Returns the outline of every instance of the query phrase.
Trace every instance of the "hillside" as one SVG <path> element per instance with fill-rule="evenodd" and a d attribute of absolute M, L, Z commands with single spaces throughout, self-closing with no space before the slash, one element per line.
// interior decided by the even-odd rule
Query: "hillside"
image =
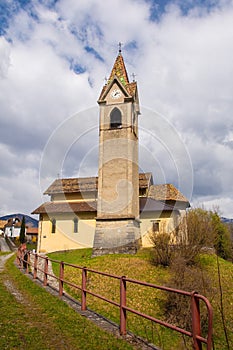
<path fill-rule="evenodd" d="M 136 255 L 108 255 L 95 258 L 91 258 L 91 249 L 85 249 L 76 251 L 51 253 L 50 257 L 59 261 L 63 261 L 81 266 L 85 266 L 100 271 L 131 278 L 159 285 L 165 285 L 178 288 L 179 287 L 170 284 L 171 271 L 168 268 L 152 266 L 150 262 L 150 252 L 146 250 L 139 251 Z M 216 257 L 214 254 L 210 255 L 205 254 L 201 256 L 200 265 L 202 268 L 202 278 L 207 274 L 207 278 L 204 284 L 206 290 L 197 290 L 209 299 L 214 309 L 214 345 L 215 350 L 228 350 L 225 337 L 220 310 L 221 302 L 221 295 L 219 285 Z M 191 349 L 189 339 L 184 339 L 178 334 L 163 327 L 130 315 L 127 317 L 129 330 L 155 344 L 164 350 Z M 154 291 L 149 290 L 144 287 L 136 287 L 128 286 L 127 302 L 129 306 L 164 320 L 168 319 L 164 307 L 164 303 L 167 297 L 164 292 Z M 233 348 L 233 333 L 232 335 L 233 324 L 232 309 L 228 306 L 233 304 L 233 294 L 228 292 L 233 289 L 233 264 L 222 259 L 219 259 L 220 272 L 221 274 L 222 299 L 230 348 Z M 103 279 L 98 277 L 94 274 L 90 273 L 88 276 L 88 287 L 96 293 L 116 301 L 119 290 L 118 284 L 110 281 L 108 278 Z M 88 295 L 88 307 L 96 311 L 115 322 L 119 323 L 119 317 L 117 308 Z M 65 274 L 67 280 L 79 285 L 81 280 L 79 273 L 67 267 Z M 195 280 L 190 282 L 188 291 L 196 290 Z M 81 295 L 69 288 L 67 291 L 78 299 Z M 190 268 L 189 275 L 195 276 L 195 268 Z M 54 266 L 54 270 L 57 274 L 59 270 L 59 264 Z"/>
<path fill-rule="evenodd" d="M 222 217 L 221 216 L 221 221 L 224 223 L 233 223 L 233 219 Z"/>

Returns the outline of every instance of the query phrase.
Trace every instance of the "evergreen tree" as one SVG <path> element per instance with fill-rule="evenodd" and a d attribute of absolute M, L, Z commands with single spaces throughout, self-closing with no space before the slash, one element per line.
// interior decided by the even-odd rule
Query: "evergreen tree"
<path fill-rule="evenodd" d="M 19 238 L 21 245 L 23 242 L 24 244 L 26 240 L 25 231 L 25 216 L 23 216 L 21 225 Z"/>

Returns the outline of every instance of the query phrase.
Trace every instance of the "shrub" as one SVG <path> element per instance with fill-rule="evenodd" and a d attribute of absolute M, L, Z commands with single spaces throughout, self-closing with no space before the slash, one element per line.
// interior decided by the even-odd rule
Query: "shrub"
<path fill-rule="evenodd" d="M 170 234 L 166 233 L 155 233 L 151 235 L 151 240 L 153 243 L 153 249 L 151 255 L 151 261 L 154 265 L 159 266 L 157 265 L 165 266 L 169 266 L 171 262 L 172 254 L 172 247 L 170 243 Z"/>
<path fill-rule="evenodd" d="M 180 257 L 175 261 L 171 264 L 172 276 L 169 281 L 167 286 L 174 288 L 191 292 L 191 291 L 195 291 L 201 294 L 207 295 L 211 298 L 214 294 L 215 290 L 213 287 L 207 272 L 203 271 L 199 266 L 187 266 L 185 261 Z M 190 298 L 186 297 L 182 295 L 178 294 L 169 293 L 164 303 L 164 313 L 166 316 L 167 321 L 171 323 L 181 327 L 191 332 L 191 321 L 190 316 L 191 312 L 190 307 Z M 206 309 L 202 311 L 202 328 L 206 329 L 207 311 Z"/>

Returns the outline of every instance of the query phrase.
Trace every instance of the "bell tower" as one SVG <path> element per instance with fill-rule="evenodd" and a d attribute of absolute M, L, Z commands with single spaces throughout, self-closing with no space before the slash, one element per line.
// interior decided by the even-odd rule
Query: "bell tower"
<path fill-rule="evenodd" d="M 93 256 L 101 255 L 111 253 L 135 253 L 140 243 L 139 199 L 138 151 L 138 128 L 139 102 L 136 81 L 129 82 L 128 76 L 122 55 L 120 45 L 118 55 L 116 59 L 109 78 L 102 90 L 98 102 L 100 109 L 99 132 L 99 152 L 98 197 L 96 228 L 94 240 Z"/>

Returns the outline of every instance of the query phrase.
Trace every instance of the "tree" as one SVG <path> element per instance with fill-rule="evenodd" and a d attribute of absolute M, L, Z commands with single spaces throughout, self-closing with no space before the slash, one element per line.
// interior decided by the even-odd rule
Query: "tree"
<path fill-rule="evenodd" d="M 231 258 L 232 253 L 231 248 L 232 244 L 231 242 L 230 231 L 227 225 L 222 222 L 217 212 L 212 212 L 211 215 L 212 224 L 214 229 L 214 245 L 217 255 L 226 260 L 227 259 Z"/>
<path fill-rule="evenodd" d="M 23 216 L 21 225 L 19 239 L 21 244 L 25 243 L 26 239 L 25 232 L 25 216 Z"/>

